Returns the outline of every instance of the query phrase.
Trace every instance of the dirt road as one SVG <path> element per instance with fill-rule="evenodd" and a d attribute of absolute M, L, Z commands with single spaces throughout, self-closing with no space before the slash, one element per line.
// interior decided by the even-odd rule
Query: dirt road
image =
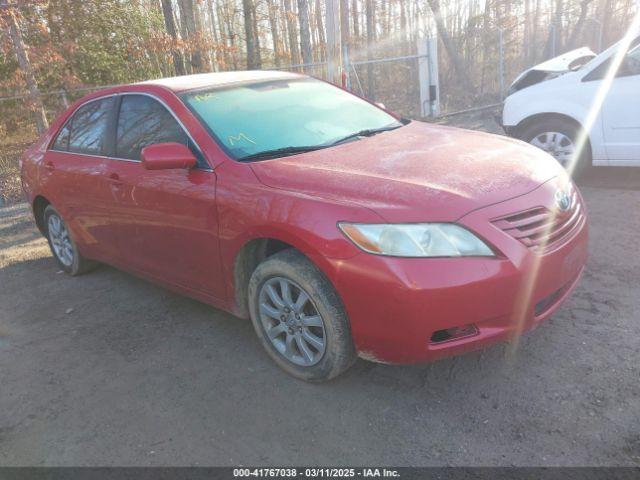
<path fill-rule="evenodd" d="M 257 343 L 249 323 L 105 266 L 79 279 L 59 273 L 24 204 L 0 210 L 0 465 L 281 465 L 285 464 L 496 465 L 640 465 L 640 171 L 602 170 L 594 178 L 585 180 L 582 187 L 591 215 L 590 258 L 584 279 L 571 301 L 543 326 L 525 336 L 513 356 L 502 344 L 476 354 L 415 367 L 384 366 L 361 361 L 343 377 L 325 385 L 306 385 L 287 376 L 270 361 Z"/>

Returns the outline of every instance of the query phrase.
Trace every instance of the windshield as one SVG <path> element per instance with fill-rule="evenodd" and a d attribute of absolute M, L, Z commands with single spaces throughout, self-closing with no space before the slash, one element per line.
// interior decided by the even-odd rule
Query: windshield
<path fill-rule="evenodd" d="M 181 97 L 188 107 L 196 114 L 211 133 L 233 158 L 255 157 L 263 152 L 290 149 L 292 154 L 297 149 L 323 148 L 359 132 L 398 127 L 403 125 L 386 112 L 357 97 L 327 83 L 309 78 L 272 81 L 185 93 Z"/>

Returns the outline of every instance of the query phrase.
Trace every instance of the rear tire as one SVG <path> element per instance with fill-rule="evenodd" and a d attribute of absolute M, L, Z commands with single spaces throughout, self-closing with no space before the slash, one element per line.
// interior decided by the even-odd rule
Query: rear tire
<path fill-rule="evenodd" d="M 341 301 L 332 285 L 313 263 L 300 253 L 292 249 L 288 249 L 269 257 L 257 267 L 250 279 L 248 293 L 251 319 L 258 337 L 270 357 L 285 371 L 295 377 L 310 382 L 326 381 L 342 373 L 352 365 L 356 358 L 348 319 Z"/>
<path fill-rule="evenodd" d="M 518 135 L 520 139 L 547 152 L 552 156 L 567 170 L 575 154 L 576 156 L 576 144 L 582 131 L 581 126 L 559 118 L 550 118 L 536 121 L 527 127 Z M 573 170 L 574 176 L 583 172 L 587 167 L 591 165 L 592 155 L 589 139 L 587 138 L 581 152 L 575 162 L 575 166 Z M 567 154 L 571 150 L 571 155 Z"/>
<path fill-rule="evenodd" d="M 86 259 L 80 254 L 76 244 L 72 237 L 68 228 L 60 215 L 53 206 L 48 205 L 43 212 L 43 220 L 42 225 L 44 226 L 47 239 L 54 258 L 62 270 L 72 276 L 80 275 L 93 269 L 97 266 L 96 262 Z"/>

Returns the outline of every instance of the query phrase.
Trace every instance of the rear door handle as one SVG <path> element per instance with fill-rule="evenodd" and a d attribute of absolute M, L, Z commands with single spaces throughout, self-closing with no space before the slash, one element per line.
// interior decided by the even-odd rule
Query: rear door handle
<path fill-rule="evenodd" d="M 51 171 L 55 169 L 54 163 L 50 160 L 46 160 L 48 161 L 45 161 L 44 165 L 46 169 Z"/>
<path fill-rule="evenodd" d="M 113 183 L 120 184 L 122 183 L 118 174 L 119 173 L 113 172 L 108 175 L 109 181 L 110 179 Z"/>

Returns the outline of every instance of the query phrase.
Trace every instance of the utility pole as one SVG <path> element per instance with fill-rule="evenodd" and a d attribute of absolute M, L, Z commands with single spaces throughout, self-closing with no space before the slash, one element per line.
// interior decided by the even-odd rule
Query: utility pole
<path fill-rule="evenodd" d="M 342 85 L 342 53 L 340 27 L 338 0 L 326 0 L 326 16 L 327 48 L 327 65 L 328 81 L 337 85 Z"/>
<path fill-rule="evenodd" d="M 15 55 L 16 55 L 20 68 L 23 72 L 29 93 L 29 99 L 33 107 L 38 133 L 42 133 L 49 127 L 41 97 L 36 81 L 34 72 L 30 62 L 28 56 L 16 18 L 16 4 L 10 4 L 3 1 L 0 5 L 0 18 L 7 24 Z"/>

